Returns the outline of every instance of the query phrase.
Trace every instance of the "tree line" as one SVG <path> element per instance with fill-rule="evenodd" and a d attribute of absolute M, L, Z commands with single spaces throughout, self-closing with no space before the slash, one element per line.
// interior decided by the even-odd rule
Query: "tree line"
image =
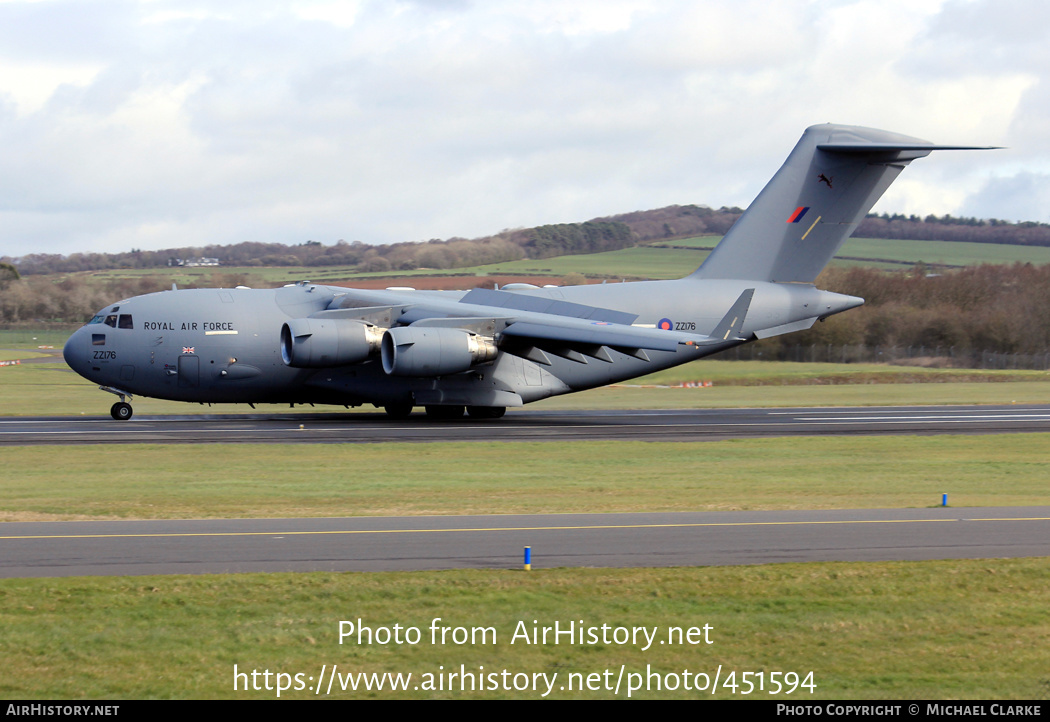
<path fill-rule="evenodd" d="M 934 275 L 926 274 L 919 266 L 911 271 L 891 272 L 861 267 L 825 269 L 817 281 L 817 287 L 864 298 L 865 306 L 832 317 L 803 333 L 770 340 L 783 345 L 805 344 L 888 346 L 922 346 L 1005 353 L 1037 354 L 1050 350 L 1050 316 L 1045 312 L 1050 302 L 1050 265 L 1035 266 L 1031 264 L 993 265 L 985 264 Z"/>
<path fill-rule="evenodd" d="M 861 223 L 853 235 L 857 237 L 911 240 L 932 240 L 1037 246 L 1050 246 L 1050 224 L 1031 222 L 1013 223 L 997 219 L 960 218 L 947 215 L 940 217 L 929 215 L 925 217 L 884 214 L 880 215 L 870 214 Z"/>
<path fill-rule="evenodd" d="M 861 267 L 826 269 L 817 280 L 818 287 L 866 299 L 865 305 L 815 324 L 811 330 L 758 342 L 765 347 L 794 344 L 940 347 L 946 349 L 1035 354 L 1050 350 L 1050 265 L 1013 264 L 973 266 L 936 275 L 927 274 L 922 268 L 893 272 Z M 38 275 L 0 283 L 0 323 L 25 325 L 52 322 L 83 322 L 100 308 L 118 298 L 165 290 L 167 283 L 160 275 L 100 282 L 78 274 L 59 279 Z M 244 275 L 217 271 L 200 280 L 200 287 L 231 287 L 245 282 L 257 286 L 264 285 Z"/>

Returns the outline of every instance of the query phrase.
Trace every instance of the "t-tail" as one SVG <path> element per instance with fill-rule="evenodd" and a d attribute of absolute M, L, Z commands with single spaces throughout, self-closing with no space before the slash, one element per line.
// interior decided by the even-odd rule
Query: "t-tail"
<path fill-rule="evenodd" d="M 905 166 L 935 150 L 980 149 L 984 147 L 935 145 L 923 140 L 885 131 L 853 126 L 826 124 L 808 128 L 783 165 L 706 260 L 690 277 L 702 279 L 737 279 L 791 283 L 812 283 Z"/>

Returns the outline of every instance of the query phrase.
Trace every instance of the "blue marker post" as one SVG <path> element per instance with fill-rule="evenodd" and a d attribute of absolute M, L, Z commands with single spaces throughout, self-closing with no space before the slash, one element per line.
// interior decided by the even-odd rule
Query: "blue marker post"
<path fill-rule="evenodd" d="M 943 494 L 942 495 L 942 507 L 947 507 L 947 494 L 945 493 Z"/>
<path fill-rule="evenodd" d="M 531 570 L 531 547 L 527 546 L 524 549 L 524 570 L 529 571 Z"/>

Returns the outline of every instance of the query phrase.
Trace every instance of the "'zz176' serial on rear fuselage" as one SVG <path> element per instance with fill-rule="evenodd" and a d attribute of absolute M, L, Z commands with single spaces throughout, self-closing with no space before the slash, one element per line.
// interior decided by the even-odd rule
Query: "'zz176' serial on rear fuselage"
<path fill-rule="evenodd" d="M 74 371 L 121 398 L 110 410 L 115 419 L 129 419 L 133 412 L 126 399 L 134 395 L 201 403 L 373 404 L 398 418 L 420 405 L 436 417 L 500 417 L 508 407 L 637 377 L 754 340 L 810 328 L 814 322 L 863 304 L 863 299 L 816 289 L 814 279 L 907 163 L 939 149 L 957 149 L 879 130 L 839 125 L 821 125 L 808 128 L 782 167 L 700 267 L 679 280 L 538 288 L 518 283 L 498 289 L 445 292 L 404 289 L 366 290 L 301 283 L 274 289 L 210 289 L 169 291 L 130 298 L 106 307 L 67 341 L 63 356 Z"/>

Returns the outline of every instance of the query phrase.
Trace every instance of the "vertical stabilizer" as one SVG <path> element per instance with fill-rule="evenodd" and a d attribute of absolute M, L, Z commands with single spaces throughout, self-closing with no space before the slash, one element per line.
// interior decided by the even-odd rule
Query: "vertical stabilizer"
<path fill-rule="evenodd" d="M 812 283 L 820 272 L 905 166 L 912 160 L 928 155 L 932 150 L 973 148 L 968 146 L 939 146 L 907 136 L 861 127 L 826 124 L 808 128 L 784 164 L 692 277 L 707 279 L 743 279 L 760 281 Z"/>

